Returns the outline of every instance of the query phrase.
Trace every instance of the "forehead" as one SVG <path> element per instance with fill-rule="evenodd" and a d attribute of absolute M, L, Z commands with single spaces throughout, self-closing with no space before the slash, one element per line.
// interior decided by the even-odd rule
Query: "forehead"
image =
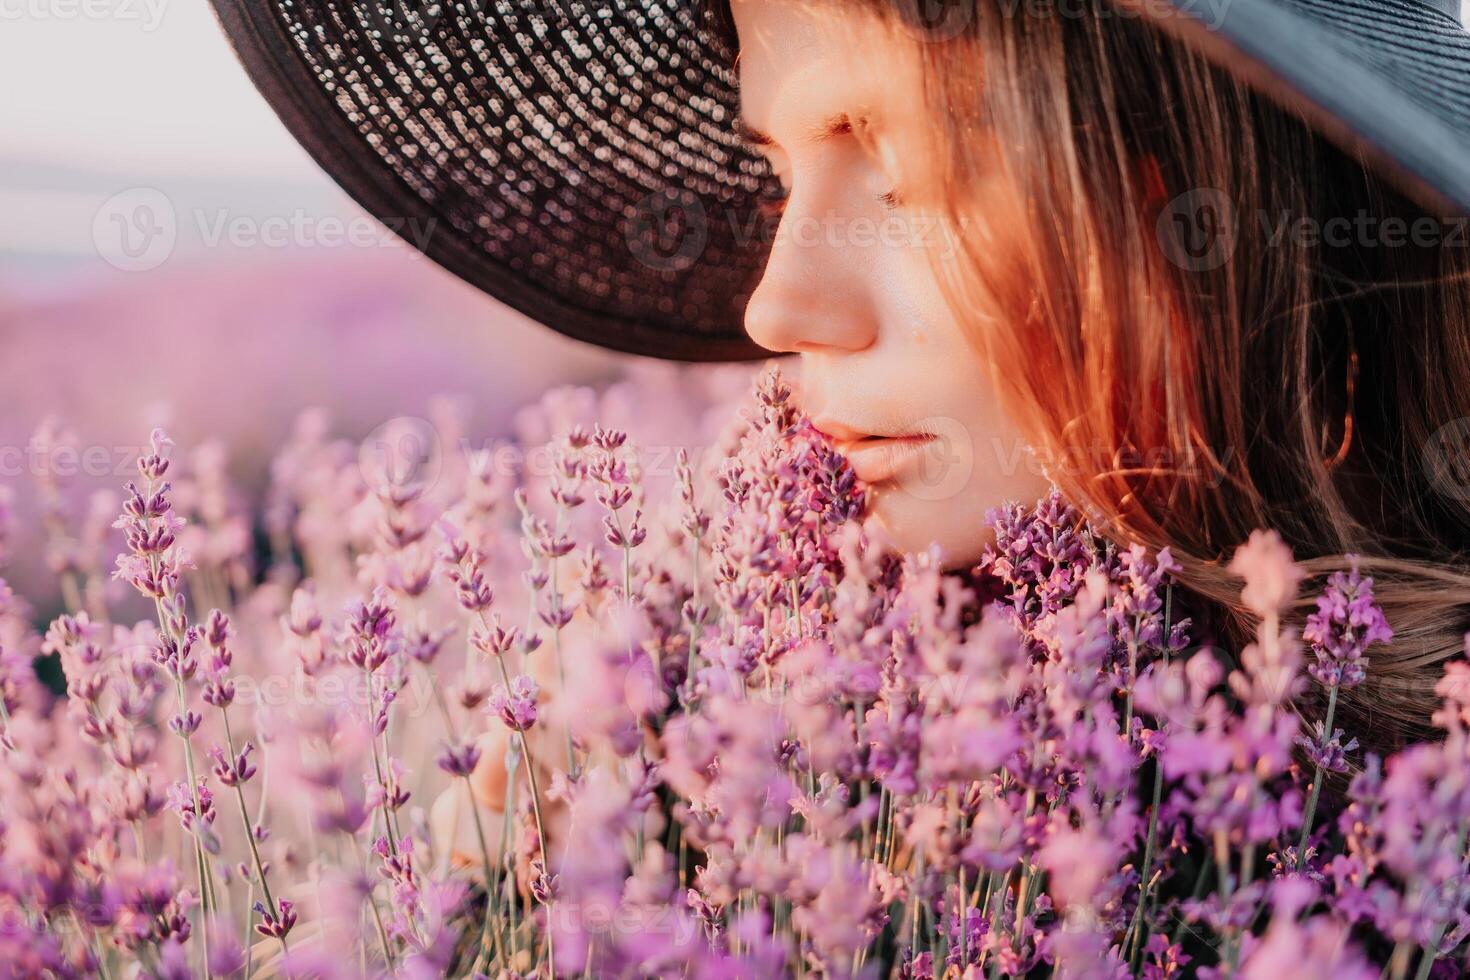
<path fill-rule="evenodd" d="M 903 103 L 911 105 L 918 75 L 911 54 L 874 12 L 851 2 L 835 3 L 828 0 L 733 0 L 731 7 L 739 35 L 740 50 L 738 63 L 742 118 L 748 127 L 767 133 L 784 145 L 810 130 L 816 122 L 843 113 L 866 116 L 876 123 Z"/>

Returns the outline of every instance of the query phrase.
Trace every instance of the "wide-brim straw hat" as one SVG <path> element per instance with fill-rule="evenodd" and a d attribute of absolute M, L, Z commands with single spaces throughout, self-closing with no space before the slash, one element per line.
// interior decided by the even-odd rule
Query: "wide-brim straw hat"
<path fill-rule="evenodd" d="M 359 203 L 445 268 L 538 322 L 577 339 L 621 351 L 686 360 L 740 360 L 764 354 L 743 332 L 744 310 L 769 253 L 760 204 L 781 191 L 768 166 L 739 137 L 734 51 L 695 0 L 212 0 L 223 26 L 255 84 L 318 164 Z M 1200 45 L 1210 56 L 1307 117 L 1324 135 L 1369 159 L 1409 194 L 1442 214 L 1470 212 L 1470 38 L 1459 22 L 1457 0 L 1113 0 L 1122 7 Z"/>

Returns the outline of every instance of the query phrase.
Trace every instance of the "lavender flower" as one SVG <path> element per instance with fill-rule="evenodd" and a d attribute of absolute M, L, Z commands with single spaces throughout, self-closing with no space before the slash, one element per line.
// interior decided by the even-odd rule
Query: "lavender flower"
<path fill-rule="evenodd" d="M 1325 687 L 1349 688 L 1361 683 L 1366 675 L 1367 660 L 1362 656 L 1373 643 L 1389 643 L 1393 637 L 1393 631 L 1374 599 L 1372 577 L 1362 578 L 1354 556 L 1351 570 L 1334 572 L 1325 591 L 1317 600 L 1317 610 L 1308 616 L 1302 636 L 1316 656 L 1318 662 L 1309 668 L 1312 675 Z"/>
<path fill-rule="evenodd" d="M 255 926 L 256 931 L 267 937 L 283 940 L 287 937 L 297 922 L 297 916 L 294 909 L 294 903 L 283 899 L 279 904 L 278 913 L 273 913 L 260 903 L 255 903 L 254 911 L 261 916 L 262 921 Z"/>
<path fill-rule="evenodd" d="M 51 535 L 70 608 L 38 633 L 21 601 L 0 585 L 0 905 L 17 912 L 0 948 L 13 973 L 203 974 L 574 976 L 1271 976 L 1454 976 L 1470 948 L 1470 665 L 1452 662 L 1438 688 L 1443 739 L 1382 758 L 1362 751 L 1365 732 L 1334 727 L 1337 693 L 1360 683 L 1392 631 L 1355 559 L 1331 576 L 1304 624 L 1293 619 L 1306 576 L 1277 534 L 1254 533 L 1230 560 L 1252 643 L 1191 651 L 1191 615 L 1205 610 L 1171 553 L 1108 538 L 1059 494 L 991 514 L 995 541 L 972 574 L 944 574 L 933 554 L 887 554 L 864 531 L 866 491 L 839 453 L 802 417 L 780 372 L 765 371 L 722 435 L 691 426 L 692 414 L 644 404 L 669 378 L 607 390 L 559 389 L 514 420 L 518 440 L 445 455 L 433 484 L 375 480 L 321 416 L 306 417 L 272 470 L 266 569 L 251 569 L 240 536 L 250 517 L 222 477 L 222 449 L 205 449 L 181 475 L 155 432 L 123 505 L 120 577 L 152 607 L 152 622 L 122 623 L 112 595 L 91 586 L 95 529 Z M 52 696 L 30 667 L 39 654 L 60 664 L 67 696 Z M 443 446 L 469 443 L 455 412 L 434 409 Z M 1328 710 L 1303 727 L 1306 675 L 1322 685 Z M 656 445 L 688 445 L 669 466 L 638 447 L 635 430 Z M 1319 789 L 1330 772 L 1349 785 L 1329 814 Z"/>
<path fill-rule="evenodd" d="M 446 746 L 436 760 L 436 764 L 449 775 L 457 777 L 467 777 L 473 773 L 480 759 L 480 749 L 472 743 Z"/>
<path fill-rule="evenodd" d="M 538 694 L 538 687 L 535 681 L 523 674 L 513 680 L 508 688 L 504 685 L 497 686 L 488 703 L 489 710 L 496 715 L 507 728 L 517 732 L 524 732 L 535 724 L 538 712 L 536 699 Z"/>

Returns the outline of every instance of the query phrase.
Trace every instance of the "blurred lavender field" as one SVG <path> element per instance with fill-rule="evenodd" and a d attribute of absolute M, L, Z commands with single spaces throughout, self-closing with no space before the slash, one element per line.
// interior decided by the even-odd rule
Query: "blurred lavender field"
<path fill-rule="evenodd" d="M 0 327 L 5 353 L 0 359 L 0 483 L 16 488 L 8 579 L 34 599 L 57 601 L 53 577 L 44 570 L 36 482 L 38 468 L 60 478 L 75 513 L 96 488 L 119 489 L 152 425 L 165 425 L 184 448 L 214 436 L 227 447 L 229 475 L 250 495 L 262 492 L 270 448 L 281 446 L 303 409 L 322 408 L 335 436 L 360 439 L 394 417 L 432 417 L 436 399 L 448 399 L 475 444 L 511 433 L 514 410 L 557 384 L 605 385 L 629 374 L 670 383 L 685 369 L 643 363 L 566 340 L 462 283 L 383 230 L 315 169 L 258 98 L 219 35 L 206 4 L 97 5 L 98 17 L 57 5 L 26 7 L 0 31 L 0 83 L 27 96 L 0 104 Z M 31 436 L 53 415 L 74 435 L 81 457 L 40 453 Z M 60 64 L 89 66 L 82 72 L 57 70 Z"/>

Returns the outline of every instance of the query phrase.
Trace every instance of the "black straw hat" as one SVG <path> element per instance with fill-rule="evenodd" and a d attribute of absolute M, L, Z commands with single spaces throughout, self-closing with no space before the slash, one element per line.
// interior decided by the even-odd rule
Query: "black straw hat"
<path fill-rule="evenodd" d="M 739 109 L 732 47 L 696 0 L 212 0 L 223 26 L 256 85 L 315 160 L 363 206 L 393 227 L 407 227 L 433 260 L 506 304 L 567 335 L 621 351 L 688 360 L 737 360 L 763 355 L 742 330 L 745 304 L 758 282 L 769 245 L 761 219 L 762 199 L 780 192 L 766 163 L 742 144 L 734 125 Z M 1470 38 L 1458 22 L 1457 0 L 1114 0 L 1119 5 L 1201 44 L 1210 55 L 1301 110 L 1331 139 L 1370 158 L 1424 204 L 1458 214 L 1470 211 Z"/>

